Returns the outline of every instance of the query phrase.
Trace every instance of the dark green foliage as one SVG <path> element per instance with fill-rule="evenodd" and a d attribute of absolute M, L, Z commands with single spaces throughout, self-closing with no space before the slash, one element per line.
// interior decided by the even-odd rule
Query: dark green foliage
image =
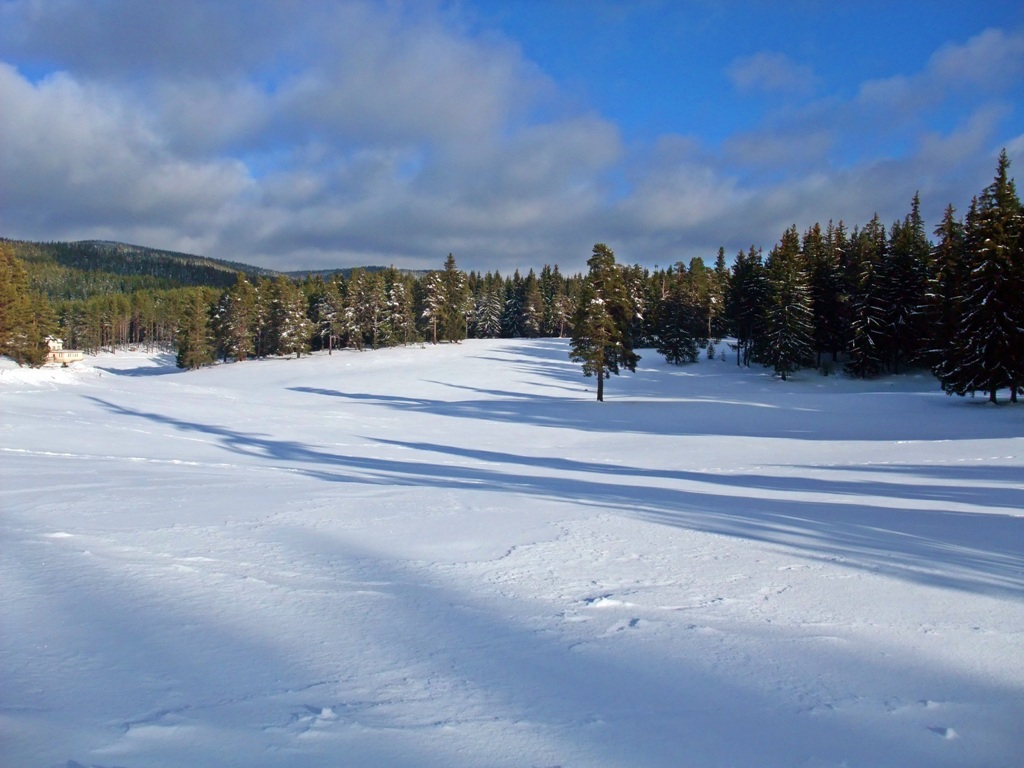
<path fill-rule="evenodd" d="M 652 335 L 656 351 L 665 357 L 666 361 L 676 365 L 695 362 L 698 358 L 698 336 L 704 324 L 690 274 L 681 263 L 674 268 L 654 275 L 651 283 L 656 287 L 652 317 Z"/>
<path fill-rule="evenodd" d="M 934 232 L 938 240 L 932 252 L 932 271 L 929 278 L 925 303 L 925 324 L 928 334 L 926 346 L 923 356 L 925 362 L 935 371 L 943 371 L 946 355 L 958 330 L 960 317 L 958 303 L 963 293 L 967 277 L 965 226 L 956 218 L 953 206 L 948 205 L 942 221 Z"/>
<path fill-rule="evenodd" d="M 889 241 L 888 257 L 882 270 L 883 286 L 883 301 L 887 308 L 886 321 L 888 336 L 888 369 L 899 374 L 902 365 L 918 363 L 926 346 L 925 305 L 930 267 L 931 246 L 924 231 L 924 223 L 921 217 L 919 195 L 914 196 L 911 211 L 904 220 L 893 225 Z"/>
<path fill-rule="evenodd" d="M 884 370 L 889 349 L 888 314 L 884 268 L 888 246 L 885 230 L 876 215 L 864 229 L 853 233 L 851 251 L 856 276 L 852 291 L 849 356 L 846 368 L 853 376 L 863 377 L 876 376 Z"/>
<path fill-rule="evenodd" d="M 308 351 L 314 327 L 307 316 L 307 302 L 300 288 L 291 280 L 281 275 L 272 281 L 267 292 L 268 314 L 268 355 L 286 356 L 294 353 L 297 357 L 301 357 L 302 353 Z"/>
<path fill-rule="evenodd" d="M 796 227 L 794 226 L 785 232 L 779 245 L 772 250 L 765 265 L 765 276 L 767 291 L 762 318 L 764 342 L 758 349 L 758 361 L 770 367 L 784 380 L 792 373 L 812 363 L 813 318 L 810 294 L 800 252 L 800 242 Z"/>
<path fill-rule="evenodd" d="M 730 269 L 720 248 L 711 269 L 701 257 L 652 274 L 640 266 L 618 265 L 607 246 L 596 245 L 586 275 L 563 276 L 556 266 L 507 276 L 461 272 L 450 253 L 442 270 L 421 274 L 390 268 L 359 268 L 272 278 L 253 267 L 111 243 L 25 243 L 0 240 L 5 255 L 0 270 L 0 346 L 25 363 L 42 358 L 45 334 L 56 331 L 69 347 L 92 351 L 135 345 L 166 348 L 178 341 L 179 359 L 188 367 L 206 364 L 210 347 L 224 360 L 351 346 L 358 348 L 410 343 L 426 337 L 435 342 L 477 338 L 573 335 L 572 358 L 598 379 L 598 397 L 603 400 L 603 379 L 637 363 L 633 348 L 653 346 L 673 364 L 697 360 L 699 350 L 731 333 L 736 339 L 737 365 L 762 362 L 783 377 L 826 356 L 857 377 L 899 372 L 919 363 L 931 367 L 948 393 L 987 392 L 993 401 L 1001 388 L 1015 400 L 1024 389 L 1024 230 L 1021 208 L 1004 151 L 995 177 L 960 224 L 950 206 L 935 234 L 939 241 L 933 250 L 926 236 L 917 195 L 907 216 L 886 231 L 877 217 L 848 238 L 843 223 L 811 226 L 800 239 L 792 226 L 764 262 L 757 247 L 738 253 Z M 192 284 L 206 284 L 207 311 L 199 313 Z M 34 289 L 44 290 L 55 300 L 52 308 Z M 204 313 L 211 327 L 198 328 Z"/>
<path fill-rule="evenodd" d="M 1013 402 L 1024 388 L 1024 220 L 1024 212 L 1013 181 L 1008 175 L 1009 161 L 1004 149 L 1000 156 L 995 179 L 984 191 L 968 215 L 965 236 L 965 267 L 957 272 L 962 284 L 960 296 L 953 300 L 952 312 L 958 317 L 952 337 L 948 340 L 940 361 L 934 369 L 945 391 L 961 395 L 977 391 L 986 392 L 992 402 L 996 402 L 998 389 L 1008 388 Z"/>
<path fill-rule="evenodd" d="M 55 330 L 56 323 L 53 312 L 45 298 L 40 294 L 29 289 L 26 271 L 20 260 L 14 256 L 12 248 L 6 242 L 0 242 L 0 355 L 9 356 L 20 364 L 41 365 L 45 360 L 47 352 L 46 337 Z"/>
<path fill-rule="evenodd" d="M 603 401 L 604 380 L 613 373 L 617 375 L 622 367 L 633 372 L 640 357 L 634 352 L 630 331 L 636 312 L 626 287 L 620 266 L 616 264 L 613 252 L 604 244 L 595 244 L 592 257 L 588 260 L 589 272 L 580 292 L 572 336 L 570 357 L 572 361 L 582 363 L 585 376 L 597 376 L 597 401 Z"/>
<path fill-rule="evenodd" d="M 390 267 L 383 272 L 386 297 L 386 316 L 382 336 L 384 345 L 392 346 L 412 343 L 417 338 L 413 302 L 412 276 Z"/>
<path fill-rule="evenodd" d="M 840 351 L 845 349 L 849 319 L 849 287 L 844 283 L 842 266 L 849 246 L 842 221 L 836 226 L 830 221 L 824 234 L 817 223 L 805 233 L 803 240 L 803 252 L 809 279 L 814 326 L 814 349 L 817 355 L 817 363 L 820 367 L 822 354 L 828 354 L 833 362 L 837 361 Z"/>
<path fill-rule="evenodd" d="M 478 294 L 476 298 L 473 326 L 474 334 L 477 338 L 497 338 L 501 335 L 505 292 L 504 283 L 499 275 L 488 272 L 479 285 Z"/>
<path fill-rule="evenodd" d="M 213 328 L 219 354 L 226 362 L 229 358 L 237 361 L 244 361 L 255 353 L 255 329 L 257 322 L 257 290 L 241 272 L 235 284 L 222 294 L 213 314 Z"/>
<path fill-rule="evenodd" d="M 214 360 L 213 333 L 211 323 L 209 298 L 202 289 L 189 289 L 182 299 L 176 336 L 176 345 L 177 349 L 176 362 L 178 367 L 193 370 L 211 364 Z"/>
<path fill-rule="evenodd" d="M 726 308 L 737 343 L 737 365 L 748 365 L 755 356 L 758 345 L 763 340 L 762 327 L 762 319 L 768 293 L 768 287 L 761 252 L 752 245 L 747 253 L 739 252 L 733 264 L 731 280 L 726 298 Z"/>

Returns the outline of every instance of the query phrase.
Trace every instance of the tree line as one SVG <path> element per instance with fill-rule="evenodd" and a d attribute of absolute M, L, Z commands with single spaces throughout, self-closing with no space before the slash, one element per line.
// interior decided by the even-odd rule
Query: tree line
<path fill-rule="evenodd" d="M 817 368 L 828 374 L 840 364 L 852 376 L 864 378 L 916 368 L 931 369 L 947 393 L 961 395 L 983 392 L 995 403 L 998 391 L 1006 388 L 1013 403 L 1024 390 L 1024 214 L 1005 151 L 1000 154 L 995 178 L 970 205 L 964 220 L 949 205 L 931 243 L 925 231 L 916 194 L 907 215 L 887 228 L 877 217 L 849 232 L 843 222 L 813 225 L 802 234 L 792 225 L 766 256 L 756 247 L 739 253 L 728 270 L 721 249 L 713 269 L 708 270 L 700 259 L 649 275 L 615 265 L 613 254 L 602 243 L 595 246 L 574 331 L 572 358 L 584 363 L 584 374 L 601 377 L 635 367 L 634 347 L 654 347 L 674 364 L 695 361 L 703 344 L 713 353 L 713 339 L 731 335 L 738 365 L 762 364 L 784 379 L 801 368 Z"/>
<path fill-rule="evenodd" d="M 868 377 L 914 369 L 931 369 L 949 394 L 986 393 L 993 402 L 999 389 L 1008 389 L 1014 402 L 1024 386 L 1024 217 L 1005 151 L 1000 155 L 994 180 L 972 202 L 963 220 L 950 205 L 929 240 L 916 195 L 906 216 L 886 227 L 877 216 L 850 231 L 842 220 L 786 230 L 767 255 L 755 245 L 737 254 L 730 265 L 722 248 L 710 266 L 699 257 L 655 270 L 619 264 L 607 245 L 596 245 L 586 274 L 562 275 L 557 266 L 511 274 L 462 272 L 450 253 L 441 268 L 419 276 L 396 268 L 304 277 L 237 272 L 225 281 L 222 262 L 215 280 L 191 287 L 168 281 L 166 261 L 160 274 L 146 274 L 139 257 L 120 289 L 112 273 L 60 264 L 80 283 L 103 282 L 107 289 L 80 299 L 61 291 L 52 263 L 21 264 L 7 241 L 0 242 L 0 351 L 22 362 L 39 362 L 46 334 L 61 335 L 68 346 L 91 351 L 137 344 L 174 348 L 180 367 L 194 368 L 214 362 L 350 348 L 361 349 L 424 342 L 456 342 L 466 338 L 573 336 L 571 357 L 599 379 L 599 398 L 607 375 L 636 367 L 635 349 L 652 348 L 676 365 L 696 361 L 701 354 L 734 353 L 737 365 L 764 365 L 783 379 L 804 368 Z M 211 265 L 197 261 L 200 273 Z"/>

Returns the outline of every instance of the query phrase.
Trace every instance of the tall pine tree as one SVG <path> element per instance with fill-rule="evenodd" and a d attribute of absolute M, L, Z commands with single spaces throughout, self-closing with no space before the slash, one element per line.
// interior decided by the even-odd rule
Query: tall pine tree
<path fill-rule="evenodd" d="M 999 389 L 1008 388 L 1013 402 L 1024 387 L 1024 271 L 1023 245 L 1024 215 L 1014 182 L 1008 175 L 1010 162 L 1004 149 L 1000 155 L 995 179 L 983 192 L 968 217 L 966 236 L 967 269 L 963 295 L 959 302 L 959 326 L 945 354 L 945 364 L 936 371 L 946 392 L 962 395 L 975 391 L 988 392 L 990 401 L 996 403 Z"/>
<path fill-rule="evenodd" d="M 794 226 L 785 232 L 780 242 L 769 255 L 765 267 L 767 294 L 763 317 L 764 345 L 760 353 L 760 361 L 769 366 L 784 380 L 792 373 L 812 362 L 813 319 L 811 297 L 800 251 L 800 242 L 796 227 Z"/>
<path fill-rule="evenodd" d="M 640 358 L 633 350 L 630 332 L 635 313 L 624 282 L 620 267 L 616 264 L 614 254 L 605 244 L 594 245 L 592 256 L 588 261 L 589 272 L 581 289 L 572 331 L 570 360 L 582 363 L 584 375 L 597 377 L 597 401 L 604 401 L 604 380 L 613 373 L 618 375 L 622 367 L 633 372 Z"/>

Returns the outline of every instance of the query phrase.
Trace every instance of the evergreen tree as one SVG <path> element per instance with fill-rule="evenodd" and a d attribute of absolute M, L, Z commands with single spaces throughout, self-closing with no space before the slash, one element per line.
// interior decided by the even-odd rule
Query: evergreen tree
<path fill-rule="evenodd" d="M 386 344 L 390 346 L 408 344 L 413 342 L 416 337 L 416 328 L 412 292 L 410 288 L 408 279 L 394 267 L 390 267 L 384 271 L 385 288 L 387 296 L 386 319 L 384 326 L 386 330 Z"/>
<path fill-rule="evenodd" d="M 932 269 L 928 283 L 925 305 L 926 324 L 928 335 L 924 360 L 941 380 L 946 369 L 946 357 L 959 326 L 959 302 L 963 295 L 967 277 L 966 239 L 963 223 L 955 217 L 955 210 L 951 204 L 946 207 L 943 219 L 934 232 L 938 240 L 932 255 Z"/>
<path fill-rule="evenodd" d="M 620 269 L 627 296 L 632 308 L 628 333 L 633 348 L 650 347 L 653 343 L 653 337 L 651 327 L 652 306 L 648 295 L 650 287 L 650 275 L 647 270 L 639 265 L 626 266 L 622 265 Z"/>
<path fill-rule="evenodd" d="M 559 293 L 554 298 L 552 304 L 552 331 L 557 334 L 558 338 L 564 338 L 567 331 L 571 331 L 572 327 L 572 319 L 576 309 L 576 303 L 568 293 Z"/>
<path fill-rule="evenodd" d="M 548 337 L 560 335 L 560 323 L 556 316 L 556 304 L 565 291 L 565 279 L 561 274 L 557 265 L 553 267 L 545 265 L 540 272 L 539 281 L 543 304 L 543 314 L 541 330 L 541 335 Z"/>
<path fill-rule="evenodd" d="M 44 340 L 55 328 L 54 317 L 48 303 L 42 295 L 37 295 L 29 290 L 27 274 L 21 261 L 13 254 L 13 250 L 6 242 L 0 242 L 0 355 L 7 355 L 20 364 L 41 365 L 45 360 L 48 349 Z"/>
<path fill-rule="evenodd" d="M 716 259 L 711 281 L 709 315 L 711 316 L 711 337 L 719 339 L 728 334 L 727 305 L 727 298 L 730 288 L 731 274 L 726 263 L 724 247 L 720 247 Z"/>
<path fill-rule="evenodd" d="M 1004 149 L 1000 156 L 994 180 L 983 192 L 968 217 L 966 237 L 968 266 L 962 298 L 958 301 L 960 324 L 945 355 L 946 361 L 937 372 L 945 391 L 961 395 L 976 391 L 987 392 L 991 402 L 996 403 L 998 389 L 1009 388 L 1011 400 L 1015 402 L 1024 385 L 1024 259 L 1023 245 L 1024 215 L 1014 182 L 1008 175 L 1010 162 Z"/>
<path fill-rule="evenodd" d="M 466 273 L 458 269 L 454 256 L 450 253 L 445 261 L 444 268 L 441 274 L 444 285 L 445 300 L 443 308 L 441 331 L 443 341 L 458 342 L 466 338 L 468 330 L 468 317 L 472 310 Z"/>
<path fill-rule="evenodd" d="M 882 299 L 887 308 L 886 321 L 888 338 L 889 366 L 894 373 L 899 373 L 901 364 L 915 362 L 920 358 L 925 344 L 924 307 L 927 288 L 931 246 L 924 231 L 924 223 L 921 217 L 919 196 L 915 194 L 911 211 L 902 222 L 893 225 L 889 240 L 889 253 L 883 269 Z"/>
<path fill-rule="evenodd" d="M 286 356 L 295 353 L 297 357 L 309 349 L 309 341 L 312 334 L 312 324 L 306 316 L 306 299 L 299 287 L 285 276 L 279 276 L 270 283 L 269 298 L 269 354 Z"/>
<path fill-rule="evenodd" d="M 523 283 L 523 298 L 521 327 L 524 337 L 535 338 L 541 335 L 544 317 L 544 304 L 539 283 L 534 271 L 530 269 Z"/>
<path fill-rule="evenodd" d="M 696 362 L 699 356 L 698 343 L 693 330 L 702 326 L 699 308 L 689 275 L 681 262 L 677 267 L 655 276 L 654 281 L 660 285 L 653 327 L 654 343 L 657 352 L 665 357 L 666 361 L 676 365 Z"/>
<path fill-rule="evenodd" d="M 483 279 L 475 313 L 475 330 L 477 338 L 498 338 L 501 333 L 505 289 L 504 282 L 498 274 L 493 275 L 489 272 Z"/>
<path fill-rule="evenodd" d="M 604 381 L 612 373 L 619 374 L 621 367 L 633 372 L 640 358 L 633 350 L 629 332 L 635 312 L 613 252 L 605 244 L 595 244 L 592 257 L 588 261 L 589 271 L 581 290 L 573 328 L 570 357 L 572 361 L 582 363 L 584 376 L 597 376 L 597 401 L 603 401 Z"/>
<path fill-rule="evenodd" d="M 214 360 L 213 335 L 210 314 L 210 305 L 204 289 L 190 289 L 183 298 L 176 337 L 177 356 L 176 363 L 179 368 L 196 369 L 211 364 Z"/>
<path fill-rule="evenodd" d="M 320 349 L 326 348 L 331 356 L 341 332 L 341 327 L 344 310 L 344 292 L 345 288 L 343 278 L 339 275 L 323 284 L 322 288 L 313 299 L 314 303 L 314 332 L 319 341 L 318 345 Z"/>
<path fill-rule="evenodd" d="M 525 287 L 524 280 L 517 269 L 505 282 L 505 296 L 502 320 L 502 336 L 506 338 L 519 338 L 525 334 L 523 309 L 525 302 Z"/>
<path fill-rule="evenodd" d="M 370 273 L 363 269 L 355 269 L 348 279 L 346 303 L 343 315 L 346 329 L 351 343 L 359 349 L 367 345 L 374 349 L 380 345 L 383 332 L 383 327 L 387 314 L 387 296 L 383 276 L 378 273 Z"/>
<path fill-rule="evenodd" d="M 763 336 L 761 324 L 768 292 L 765 272 L 760 251 L 752 245 L 747 253 L 739 251 L 733 265 L 732 275 L 726 301 L 727 313 L 731 319 L 737 341 L 737 365 L 748 365 L 755 356 Z"/>
<path fill-rule="evenodd" d="M 817 356 L 817 367 L 821 367 L 821 355 L 828 352 L 833 362 L 837 361 L 839 351 L 844 348 L 846 325 L 844 315 L 844 307 L 848 298 L 844 289 L 841 267 L 841 254 L 845 238 L 841 221 L 838 229 L 830 221 L 824 234 L 817 223 L 804 234 L 802 247 L 808 273 L 814 325 L 814 349 Z"/>
<path fill-rule="evenodd" d="M 764 345 L 760 352 L 760 362 L 771 367 L 785 381 L 789 375 L 812 361 L 813 318 L 810 293 L 800 251 L 800 239 L 795 225 L 785 232 L 780 242 L 770 253 L 765 266 L 767 294 L 763 317 Z"/>
<path fill-rule="evenodd" d="M 857 267 L 857 276 L 851 301 L 851 318 L 849 359 L 845 368 L 853 375 L 864 378 L 879 375 L 884 369 L 889 346 L 888 323 L 888 309 L 885 303 L 885 282 L 882 268 L 885 260 L 888 245 L 885 230 L 876 214 L 870 223 L 861 231 L 854 230 L 851 249 L 852 261 Z"/>
<path fill-rule="evenodd" d="M 253 354 L 255 347 L 254 343 L 256 308 L 256 290 L 243 274 L 239 273 L 235 285 L 223 293 L 215 311 L 213 326 L 218 348 L 224 360 L 231 358 L 237 361 L 243 361 Z"/>
<path fill-rule="evenodd" d="M 425 277 L 422 284 L 424 293 L 423 300 L 423 310 L 421 315 L 427 326 L 431 342 L 436 345 L 439 340 L 439 331 L 444 321 L 445 305 L 446 301 L 445 290 L 446 286 L 443 276 L 438 271 L 431 271 Z"/>

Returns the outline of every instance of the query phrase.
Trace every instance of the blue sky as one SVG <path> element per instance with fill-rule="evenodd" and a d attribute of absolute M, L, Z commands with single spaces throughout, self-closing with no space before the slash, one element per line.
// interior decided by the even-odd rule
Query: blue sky
<path fill-rule="evenodd" d="M 464 269 L 508 271 L 558 263 L 566 271 L 582 268 L 594 242 L 608 242 L 621 261 L 652 266 L 758 245 L 770 249 L 785 228 L 842 218 L 851 229 L 878 213 L 887 224 L 904 215 L 916 190 L 931 226 L 950 202 L 961 211 L 992 177 L 998 152 L 1005 146 L 1019 169 L 1024 153 L 1024 10 L 1018 2 L 665 2 L 559 1 L 367 2 L 59 0 L 0 1 L 0 236 L 29 239 L 114 239 L 287 269 L 386 264 L 417 268 L 439 267 L 450 251 Z"/>

